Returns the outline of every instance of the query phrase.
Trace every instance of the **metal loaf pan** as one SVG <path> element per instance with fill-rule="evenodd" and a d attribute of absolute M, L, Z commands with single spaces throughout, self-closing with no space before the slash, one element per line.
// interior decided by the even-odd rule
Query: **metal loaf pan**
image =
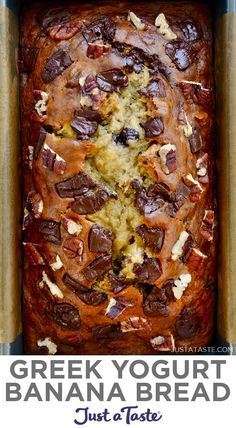
<path fill-rule="evenodd" d="M 0 103 L 0 231 L 0 354 L 23 354 L 21 335 L 21 265 L 20 242 L 21 207 L 20 195 L 21 191 L 20 158 L 19 91 L 17 65 L 16 61 L 17 55 L 19 31 L 18 20 L 23 3 L 27 5 L 31 1 L 0 0 L 0 52 L 1 58 L 0 81 L 1 94 Z M 213 347 L 230 345 L 230 353 L 236 353 L 236 167 L 236 121 L 234 117 L 236 109 L 236 84 L 234 76 L 236 65 L 236 0 L 201 1 L 208 4 L 212 11 L 214 30 L 214 47 L 216 98 L 216 146 L 218 193 L 219 238 L 218 287 L 216 322 L 216 332 Z"/>

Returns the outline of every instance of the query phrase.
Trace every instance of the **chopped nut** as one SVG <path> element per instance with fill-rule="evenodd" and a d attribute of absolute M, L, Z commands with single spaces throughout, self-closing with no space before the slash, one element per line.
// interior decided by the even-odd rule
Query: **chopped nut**
<path fill-rule="evenodd" d="M 195 202 L 199 200 L 202 192 L 203 192 L 203 189 L 199 182 L 193 178 L 191 174 L 186 175 L 183 180 L 186 185 L 191 188 L 190 196 L 190 200 L 193 202 Z"/>
<path fill-rule="evenodd" d="M 103 44 L 104 43 L 100 40 L 97 41 L 92 43 L 88 43 L 87 54 L 88 57 L 94 59 L 96 59 L 100 57 L 105 53 L 106 53 L 111 49 L 111 45 L 107 45 Z"/>
<path fill-rule="evenodd" d="M 49 277 L 48 276 L 44 270 L 42 273 L 42 279 L 40 283 L 39 282 L 39 287 L 42 288 L 43 288 L 45 284 L 47 285 L 52 295 L 61 299 L 65 296 L 63 294 L 57 285 L 51 281 Z"/>
<path fill-rule="evenodd" d="M 176 169 L 177 165 L 176 164 L 176 146 L 171 144 L 165 144 L 159 149 L 159 153 L 161 161 L 161 165 L 163 170 L 166 174 L 168 174 L 172 172 Z"/>
<path fill-rule="evenodd" d="M 42 160 L 43 166 L 48 168 L 49 170 L 54 171 L 57 175 L 61 175 L 64 174 L 66 167 L 66 163 L 64 159 L 62 158 L 53 150 L 45 143 L 44 146 L 42 154 Z"/>
<path fill-rule="evenodd" d="M 208 170 L 208 155 L 206 152 L 201 158 L 197 159 L 196 164 L 197 171 L 197 175 L 200 177 L 199 180 L 202 184 L 206 184 L 209 183 Z"/>
<path fill-rule="evenodd" d="M 51 267 L 53 271 L 58 271 L 56 270 L 62 269 L 60 268 L 64 265 L 63 264 L 59 256 L 60 255 L 56 255 L 56 257 L 55 262 L 51 263 L 50 266 Z"/>
<path fill-rule="evenodd" d="M 181 274 L 178 279 L 174 281 L 174 285 L 172 289 L 174 295 L 176 299 L 180 299 L 182 297 L 183 293 L 188 286 L 192 279 L 191 275 L 187 273 L 188 274 Z"/>
<path fill-rule="evenodd" d="M 139 30 L 144 30 L 145 28 L 145 24 L 143 23 L 142 22 L 140 18 L 136 16 L 133 12 L 129 12 L 128 15 L 128 20 L 132 22 L 135 27 Z"/>
<path fill-rule="evenodd" d="M 167 352 L 174 352 L 175 348 L 174 338 L 173 335 L 169 335 L 171 336 L 158 336 L 152 339 L 150 339 L 150 342 L 154 350 L 158 351 Z"/>
<path fill-rule="evenodd" d="M 205 240 L 209 241 L 209 242 L 213 240 L 214 219 L 214 211 L 212 210 L 205 210 L 204 216 L 203 220 L 201 224 L 200 231 L 201 235 L 203 236 Z"/>
<path fill-rule="evenodd" d="M 184 246 L 190 235 L 188 232 L 184 231 L 182 231 L 179 237 L 179 238 L 174 245 L 172 249 L 171 257 L 174 261 L 178 260 L 181 256 L 183 251 Z"/>
<path fill-rule="evenodd" d="M 129 302 L 124 300 L 125 299 L 119 298 L 111 298 L 108 305 L 106 310 L 105 315 L 112 319 L 114 319 L 118 317 L 128 306 L 132 306 L 134 305 Z"/>
<path fill-rule="evenodd" d="M 63 250 L 68 257 L 74 259 L 75 262 L 77 263 L 81 263 L 82 259 L 83 249 L 84 251 L 84 246 L 83 241 L 75 237 L 76 238 L 69 238 L 65 240 L 64 241 L 63 246 Z"/>
<path fill-rule="evenodd" d="M 121 324 L 121 330 L 123 333 L 132 331 L 141 330 L 151 330 L 151 323 L 149 322 L 145 319 L 141 317 L 131 317 L 127 320 L 121 321 L 120 326 Z"/>
<path fill-rule="evenodd" d="M 39 252 L 37 248 L 37 245 L 29 242 L 23 242 L 24 252 L 26 257 L 30 264 L 35 265 L 44 265 L 45 263 L 43 258 Z M 39 246 L 38 247 L 39 249 Z"/>
<path fill-rule="evenodd" d="M 24 210 L 23 226 L 23 230 L 25 230 L 29 224 L 31 224 L 34 219 L 38 219 L 41 217 L 43 210 L 43 201 L 41 198 L 40 194 L 35 192 L 36 191 L 32 191 L 28 194 Z"/>
<path fill-rule="evenodd" d="M 177 38 L 177 35 L 170 29 L 169 25 L 166 20 L 165 15 L 162 13 L 160 13 L 156 18 L 155 22 L 155 26 L 159 29 L 160 33 L 164 36 L 165 39 L 169 40 L 173 40 Z"/>
<path fill-rule="evenodd" d="M 208 120 L 208 114 L 205 112 L 197 112 L 196 114 L 195 112 L 195 117 L 197 120 L 201 125 L 206 125 Z"/>
<path fill-rule="evenodd" d="M 204 265 L 205 259 L 207 259 L 207 256 L 200 251 L 200 250 L 193 248 L 188 260 L 188 264 L 191 269 L 196 271 L 199 272 Z"/>
<path fill-rule="evenodd" d="M 181 126 L 181 127 L 183 130 L 185 137 L 188 138 L 192 135 L 193 131 L 193 129 L 189 122 L 186 114 L 184 110 L 180 110 L 178 117 L 178 121 Z"/>
<path fill-rule="evenodd" d="M 61 222 L 63 226 L 65 229 L 69 234 L 78 236 L 81 233 L 82 229 L 82 225 L 71 219 L 66 217 L 62 217 Z"/>
<path fill-rule="evenodd" d="M 46 338 L 42 340 L 38 340 L 37 343 L 38 347 L 44 347 L 48 348 L 48 352 L 51 356 L 52 355 L 56 354 L 57 350 L 57 345 L 51 341 L 50 337 L 46 337 Z"/>
<path fill-rule="evenodd" d="M 32 169 L 34 156 L 34 147 L 30 145 L 29 147 L 28 145 L 28 156 L 29 164 L 29 168 Z"/>
<path fill-rule="evenodd" d="M 46 92 L 42 91 L 36 91 L 38 90 L 34 91 L 34 96 L 36 96 L 35 92 L 40 92 L 40 100 L 39 98 L 35 105 L 35 109 L 39 116 L 46 114 L 46 106 L 48 99 L 48 94 Z"/>

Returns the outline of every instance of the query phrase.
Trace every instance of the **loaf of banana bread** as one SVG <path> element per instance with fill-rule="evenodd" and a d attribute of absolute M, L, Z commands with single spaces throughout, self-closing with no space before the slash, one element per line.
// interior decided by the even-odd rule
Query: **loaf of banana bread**
<path fill-rule="evenodd" d="M 31 354 L 157 354 L 164 352 L 194 351 L 208 344 L 212 336 L 214 316 L 216 233 L 216 211 L 214 189 L 214 102 L 212 64 L 212 36 L 209 10 L 203 6 L 192 2 L 97 1 L 73 3 L 62 6 L 38 4 L 29 7 L 22 13 L 19 64 L 21 76 L 21 109 L 24 199 L 23 239 L 24 261 L 24 329 L 25 351 Z"/>

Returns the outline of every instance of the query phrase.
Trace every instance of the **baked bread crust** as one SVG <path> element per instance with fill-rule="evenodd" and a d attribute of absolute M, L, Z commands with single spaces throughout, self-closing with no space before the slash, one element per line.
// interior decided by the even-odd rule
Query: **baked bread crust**
<path fill-rule="evenodd" d="M 214 104 L 212 66 L 212 38 L 209 11 L 202 5 L 189 2 L 175 3 L 109 2 L 96 2 L 96 19 L 93 3 L 67 5 L 63 7 L 32 5 L 22 14 L 20 52 L 24 204 L 24 335 L 26 352 L 33 354 L 153 354 L 178 351 L 181 347 L 190 352 L 209 343 L 213 332 L 216 246 L 216 210 L 214 192 L 214 142 L 213 138 Z"/>

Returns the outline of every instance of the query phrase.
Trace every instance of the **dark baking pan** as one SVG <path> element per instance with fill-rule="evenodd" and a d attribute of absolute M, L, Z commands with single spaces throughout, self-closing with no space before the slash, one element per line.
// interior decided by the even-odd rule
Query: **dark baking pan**
<path fill-rule="evenodd" d="M 26 5 L 33 1 L 0 0 L 0 50 L 2 66 L 0 72 L 0 86 L 1 90 L 0 105 L 0 206 L 1 213 L 0 234 L 0 354 L 23 354 L 21 335 L 21 310 L 20 306 L 21 296 L 20 230 L 21 216 L 20 187 L 20 136 L 19 115 L 18 76 L 16 62 L 18 43 L 18 19 L 22 5 Z M 212 351 L 214 353 L 236 353 L 236 322 L 236 288 L 235 284 L 236 272 L 236 178 L 236 122 L 234 117 L 236 109 L 236 84 L 234 76 L 236 61 L 236 0 L 201 1 L 210 5 L 212 12 L 214 26 L 215 44 L 215 67 L 217 107 L 216 111 L 217 123 L 216 133 L 217 139 L 217 166 L 218 186 L 219 230 L 220 238 L 218 272 L 217 325 Z M 219 347 L 224 347 L 222 352 Z M 230 348 L 227 352 L 226 347 Z"/>

